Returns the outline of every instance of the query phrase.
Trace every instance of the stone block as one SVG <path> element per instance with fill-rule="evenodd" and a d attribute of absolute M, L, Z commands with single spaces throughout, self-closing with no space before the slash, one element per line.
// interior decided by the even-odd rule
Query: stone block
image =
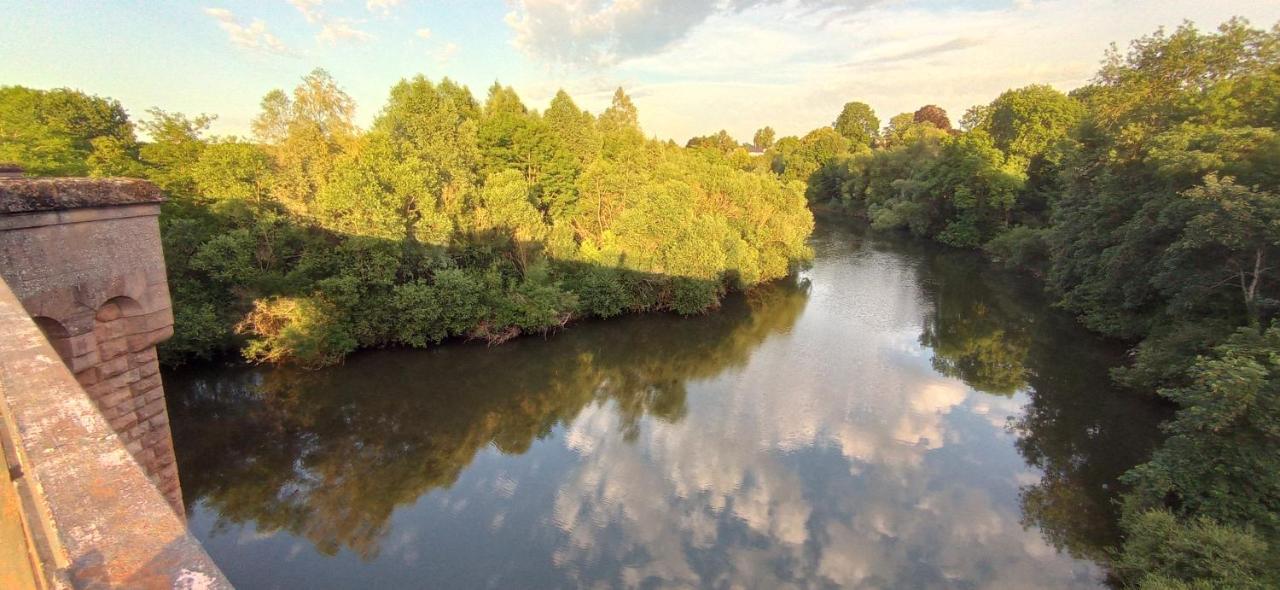
<path fill-rule="evenodd" d="M 108 360 L 116 358 L 129 352 L 129 348 L 127 339 L 123 337 L 116 337 L 116 338 L 100 342 L 99 347 L 99 355 L 101 360 Z"/>
<path fill-rule="evenodd" d="M 142 365 L 139 368 L 141 376 L 145 377 L 160 373 L 159 372 L 159 366 L 157 361 L 153 361 Z M 154 346 L 150 350 L 154 351 Z"/>
<path fill-rule="evenodd" d="M 157 400 L 164 399 L 164 392 L 163 387 L 157 386 L 156 388 L 146 392 L 143 397 L 147 403 L 153 402 Z"/>
<path fill-rule="evenodd" d="M 121 405 L 125 402 L 133 399 L 133 393 L 126 388 L 124 389 L 116 390 L 97 398 L 98 407 L 103 409 L 114 408 Z"/>
<path fill-rule="evenodd" d="M 88 353 L 96 348 L 97 344 L 97 340 L 93 332 L 70 337 L 67 339 L 72 357 L 77 357 Z"/>
<path fill-rule="evenodd" d="M 129 358 L 126 356 L 118 356 L 118 357 L 100 362 L 97 367 L 105 377 L 110 377 L 118 375 L 129 370 Z"/>
<path fill-rule="evenodd" d="M 171 327 L 173 323 L 172 308 L 166 307 L 130 319 L 130 328 L 133 333 L 153 332 L 166 327 Z"/>
<path fill-rule="evenodd" d="M 140 366 L 145 363 L 153 362 L 157 360 L 157 354 L 154 347 L 150 347 L 133 353 L 133 360 L 135 365 Z"/>
<path fill-rule="evenodd" d="M 96 367 L 91 367 L 76 374 L 76 378 L 82 387 L 88 387 L 100 382 L 100 373 Z"/>
<path fill-rule="evenodd" d="M 129 331 L 129 320 L 125 319 L 116 319 L 111 321 L 98 321 L 95 325 L 93 330 L 100 343 L 104 341 L 122 337 L 128 335 Z"/>
<path fill-rule="evenodd" d="M 150 430 L 149 426 L 144 423 L 140 423 L 127 431 L 128 432 L 122 434 L 127 440 L 139 442 L 141 446 L 146 446 L 146 442 L 139 440 Z"/>
<path fill-rule="evenodd" d="M 128 336 L 129 348 L 131 351 L 138 352 L 154 346 L 159 343 L 167 339 L 173 335 L 173 328 L 171 324 L 151 331 L 136 333 Z"/>
<path fill-rule="evenodd" d="M 111 383 L 114 388 L 128 390 L 131 383 L 135 382 L 141 378 L 139 369 L 133 368 L 108 378 L 107 382 Z"/>
<path fill-rule="evenodd" d="M 132 411 L 118 416 L 109 420 L 112 429 L 118 433 L 127 431 L 137 425 L 138 419 L 137 414 Z"/>
<path fill-rule="evenodd" d="M 140 395 L 161 386 L 161 377 L 157 374 L 142 378 L 130 384 L 131 390 L 135 393 Z"/>
<path fill-rule="evenodd" d="M 66 365 L 73 373 L 77 373 L 86 369 L 97 365 L 100 360 L 97 348 L 95 343 L 95 346 L 84 354 L 73 357 Z"/>
<path fill-rule="evenodd" d="M 153 428 L 159 428 L 167 426 L 170 423 L 166 412 L 162 412 L 150 418 L 148 424 Z"/>
<path fill-rule="evenodd" d="M 165 412 L 166 408 L 163 398 L 146 404 L 138 412 L 140 417 L 148 419 L 152 417 Z"/>
<path fill-rule="evenodd" d="M 88 393 L 92 399 L 96 400 L 107 394 L 117 390 L 110 382 L 100 381 L 98 383 L 82 388 Z"/>

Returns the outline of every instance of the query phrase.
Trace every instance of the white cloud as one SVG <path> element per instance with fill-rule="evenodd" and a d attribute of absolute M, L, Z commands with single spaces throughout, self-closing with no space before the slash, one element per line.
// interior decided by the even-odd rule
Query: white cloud
<path fill-rule="evenodd" d="M 321 27 L 316 36 L 318 42 L 332 46 L 344 43 L 360 44 L 376 39 L 374 35 L 355 26 L 359 21 L 347 18 L 340 18 L 330 17 L 322 8 L 330 0 L 287 0 L 287 2 L 299 11 L 308 23 L 317 24 Z M 385 11 L 398 4 L 400 0 L 369 0 L 367 6 L 371 11 L 377 9 Z"/>
<path fill-rule="evenodd" d="M 391 12 L 391 10 L 401 4 L 403 0 L 366 0 L 366 8 L 371 12 L 379 13 L 385 16 Z"/>
<path fill-rule="evenodd" d="M 432 35 L 431 29 L 426 27 L 416 29 L 415 34 L 416 36 L 422 39 L 430 39 Z"/>
<path fill-rule="evenodd" d="M 591 66 L 611 65 L 627 59 L 661 52 L 684 38 L 713 15 L 736 14 L 757 6 L 780 5 L 805 14 L 829 13 L 842 14 L 854 12 L 876 4 L 883 0 L 633 0 L 623 1 L 601 0 L 513 0 L 513 9 L 505 19 L 515 33 L 514 45 L 529 55 L 552 62 Z"/>
<path fill-rule="evenodd" d="M 330 45 L 337 45 L 343 43 L 352 43 L 359 44 L 374 40 L 375 36 L 368 32 L 352 26 L 352 22 L 344 19 L 332 19 L 324 21 L 321 29 L 315 38 L 322 43 Z"/>
<path fill-rule="evenodd" d="M 781 134 L 801 134 L 832 121 L 845 101 L 860 100 L 871 104 L 883 121 L 926 104 L 939 104 L 957 121 L 968 107 L 988 102 L 1007 89 L 1040 82 L 1067 91 L 1089 82 L 1110 43 L 1120 43 L 1190 19 L 1206 30 L 1238 13 L 1265 27 L 1280 17 L 1280 5 L 1264 7 L 1240 1 L 1138 0 L 1120 3 L 1109 0 L 1038 0 L 989 9 L 922 9 L 919 3 L 815 0 L 753 0 L 699 3 L 706 17 L 680 30 L 682 35 L 649 52 L 623 52 L 644 43 L 617 39 L 650 30 L 623 25 L 622 12 L 652 10 L 657 0 L 606 3 L 593 0 L 523 0 L 508 19 L 514 28 L 514 44 L 533 58 L 548 64 L 548 83 L 530 88 L 531 101 L 547 100 L 560 85 L 595 111 L 607 105 L 608 94 L 594 91 L 621 85 L 635 98 L 646 133 L 679 141 L 723 128 L 739 139 L 748 139 L 756 128 L 771 124 Z M 558 67 L 566 64 L 585 64 L 605 67 Z"/>
<path fill-rule="evenodd" d="M 287 0 L 288 3 L 296 8 L 304 17 L 310 23 L 315 23 L 323 20 L 323 14 L 320 8 L 323 4 L 325 0 Z"/>
<path fill-rule="evenodd" d="M 220 27 L 227 33 L 231 43 L 240 47 L 254 51 L 279 55 L 290 56 L 294 54 L 282 41 L 268 30 L 265 22 L 259 19 L 254 19 L 247 25 L 232 12 L 222 8 L 205 8 L 204 12 L 215 19 Z"/>

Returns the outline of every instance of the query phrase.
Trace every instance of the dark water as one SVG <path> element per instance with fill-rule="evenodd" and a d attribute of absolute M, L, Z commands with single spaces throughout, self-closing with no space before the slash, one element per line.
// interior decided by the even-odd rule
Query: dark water
<path fill-rule="evenodd" d="M 825 224 L 813 238 L 817 261 L 797 279 L 730 300 L 721 312 L 690 320 L 655 314 L 575 325 L 550 339 L 525 338 L 494 348 L 460 343 L 425 351 L 379 351 L 356 354 L 343 367 L 317 372 L 247 368 L 203 368 L 165 375 L 182 481 L 192 529 L 239 588 L 657 588 L 1090 588 L 1103 584 L 1094 559 L 1115 539 L 1113 497 L 1116 476 L 1145 458 L 1155 440 L 1159 408 L 1133 394 L 1113 389 L 1106 374 L 1123 352 L 1094 338 L 1046 306 L 1033 281 L 993 272 L 975 257 Z"/>

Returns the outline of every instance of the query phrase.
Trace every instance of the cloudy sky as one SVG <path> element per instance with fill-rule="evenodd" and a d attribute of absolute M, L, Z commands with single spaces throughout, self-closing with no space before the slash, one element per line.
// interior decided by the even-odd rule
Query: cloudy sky
<path fill-rule="evenodd" d="M 790 135 L 830 123 L 845 101 L 862 100 L 872 105 L 883 119 L 928 103 L 940 104 L 956 118 L 970 105 L 989 101 L 1006 88 L 1042 82 L 1067 90 L 1088 81 L 1108 45 L 1190 20 L 1207 29 L 1236 14 L 1268 27 L 1280 20 L 1280 2 L 1269 0 L 255 0 L 46 0 L 38 2 L 0 0 L 0 83 L 46 88 L 65 86 L 119 99 L 136 118 L 153 105 L 179 112 L 217 114 L 216 133 L 245 134 L 262 95 L 273 88 L 289 87 L 313 67 L 327 68 L 358 101 L 360 123 L 373 119 L 396 80 L 421 73 L 433 79 L 447 76 L 467 84 L 480 96 L 495 79 L 514 86 L 531 106 L 542 109 L 558 87 L 567 89 L 580 104 L 598 113 L 616 86 L 627 88 L 640 108 L 642 126 L 652 135 L 680 140 L 724 128 L 743 140 L 764 124 Z"/>

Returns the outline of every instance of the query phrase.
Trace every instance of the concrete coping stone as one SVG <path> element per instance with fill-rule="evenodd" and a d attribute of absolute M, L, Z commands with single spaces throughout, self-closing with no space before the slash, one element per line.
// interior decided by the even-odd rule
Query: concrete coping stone
<path fill-rule="evenodd" d="M 159 188 L 145 180 L 125 178 L 8 178 L 0 177 L 0 214 L 14 214 L 98 207 L 104 207 L 153 203 L 158 204 L 167 200 Z"/>

